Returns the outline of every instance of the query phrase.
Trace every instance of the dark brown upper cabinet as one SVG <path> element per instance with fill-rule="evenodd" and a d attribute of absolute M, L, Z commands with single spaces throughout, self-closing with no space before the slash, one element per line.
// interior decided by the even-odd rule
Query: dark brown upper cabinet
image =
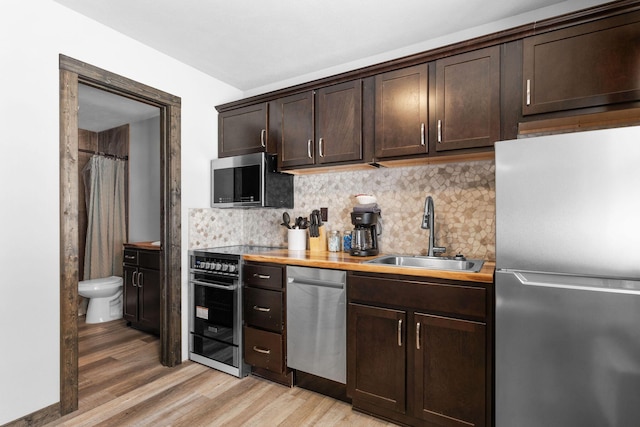
<path fill-rule="evenodd" d="M 494 46 L 449 57 L 436 61 L 435 84 L 435 103 L 432 108 L 433 128 L 432 146 L 435 146 L 434 152 L 483 147 L 490 147 L 500 139 L 500 46 Z"/>
<path fill-rule="evenodd" d="M 317 90 L 316 95 L 315 125 L 316 139 L 316 164 L 323 164 L 358 160 L 362 160 L 362 81 L 358 79 L 353 81 L 322 88 Z"/>
<path fill-rule="evenodd" d="M 270 145 L 268 139 L 268 102 L 261 103 L 219 113 L 218 118 L 218 157 L 226 157 L 261 152 L 266 152 L 275 153 L 276 149 L 275 144 Z"/>
<path fill-rule="evenodd" d="M 315 165 L 314 106 L 314 98 L 313 91 L 307 91 L 302 93 L 289 96 L 273 102 L 274 106 L 271 116 L 271 136 L 278 140 L 278 161 L 280 169 L 288 169 L 301 166 Z"/>
<path fill-rule="evenodd" d="M 429 72 L 428 63 L 380 74 L 375 76 L 375 157 L 379 159 L 401 156 L 426 154 L 428 150 L 428 76 Z"/>
<path fill-rule="evenodd" d="M 546 113 L 640 100 L 640 12 L 634 12 L 546 33 L 523 39 L 523 94 L 522 107 L 523 115 Z"/>
<path fill-rule="evenodd" d="M 271 137 L 277 140 L 280 169 L 289 169 L 308 166 L 316 166 L 363 160 L 362 135 L 362 80 L 357 80 L 321 88 L 315 91 L 308 91 L 282 98 L 272 102 L 271 125 Z"/>

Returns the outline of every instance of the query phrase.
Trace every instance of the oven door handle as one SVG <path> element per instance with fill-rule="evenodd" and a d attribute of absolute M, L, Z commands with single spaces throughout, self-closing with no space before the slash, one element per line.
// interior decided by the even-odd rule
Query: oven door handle
<path fill-rule="evenodd" d="M 208 282 L 204 282 L 192 279 L 191 278 L 190 282 L 196 285 L 206 286 L 208 287 L 226 290 L 234 290 L 238 288 L 237 284 L 235 281 L 231 286 L 214 284 Z"/>

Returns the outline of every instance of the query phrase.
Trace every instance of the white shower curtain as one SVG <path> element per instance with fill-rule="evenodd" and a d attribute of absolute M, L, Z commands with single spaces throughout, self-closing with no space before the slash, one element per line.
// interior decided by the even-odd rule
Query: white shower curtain
<path fill-rule="evenodd" d="M 123 244 L 126 240 L 125 189 L 125 172 L 126 161 L 93 155 L 83 171 L 87 193 L 87 211 L 88 221 L 85 252 L 83 280 L 106 277 L 113 275 L 122 277 Z"/>

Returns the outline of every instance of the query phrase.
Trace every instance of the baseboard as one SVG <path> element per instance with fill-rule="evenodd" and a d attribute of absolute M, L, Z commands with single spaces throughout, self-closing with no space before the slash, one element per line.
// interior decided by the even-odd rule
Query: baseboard
<path fill-rule="evenodd" d="M 61 417 L 60 410 L 60 405 L 59 402 L 46 407 L 20 418 L 6 424 L 1 427 L 39 427 L 54 421 Z"/>

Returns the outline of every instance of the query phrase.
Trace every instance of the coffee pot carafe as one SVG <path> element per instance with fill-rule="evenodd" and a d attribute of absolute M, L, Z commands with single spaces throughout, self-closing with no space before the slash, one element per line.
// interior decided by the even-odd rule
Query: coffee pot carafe
<path fill-rule="evenodd" d="M 351 214 L 352 223 L 355 227 L 352 234 L 351 249 L 350 254 L 356 256 L 373 256 L 378 254 L 378 244 L 377 240 L 379 212 L 367 211 L 358 211 L 354 210 Z"/>

